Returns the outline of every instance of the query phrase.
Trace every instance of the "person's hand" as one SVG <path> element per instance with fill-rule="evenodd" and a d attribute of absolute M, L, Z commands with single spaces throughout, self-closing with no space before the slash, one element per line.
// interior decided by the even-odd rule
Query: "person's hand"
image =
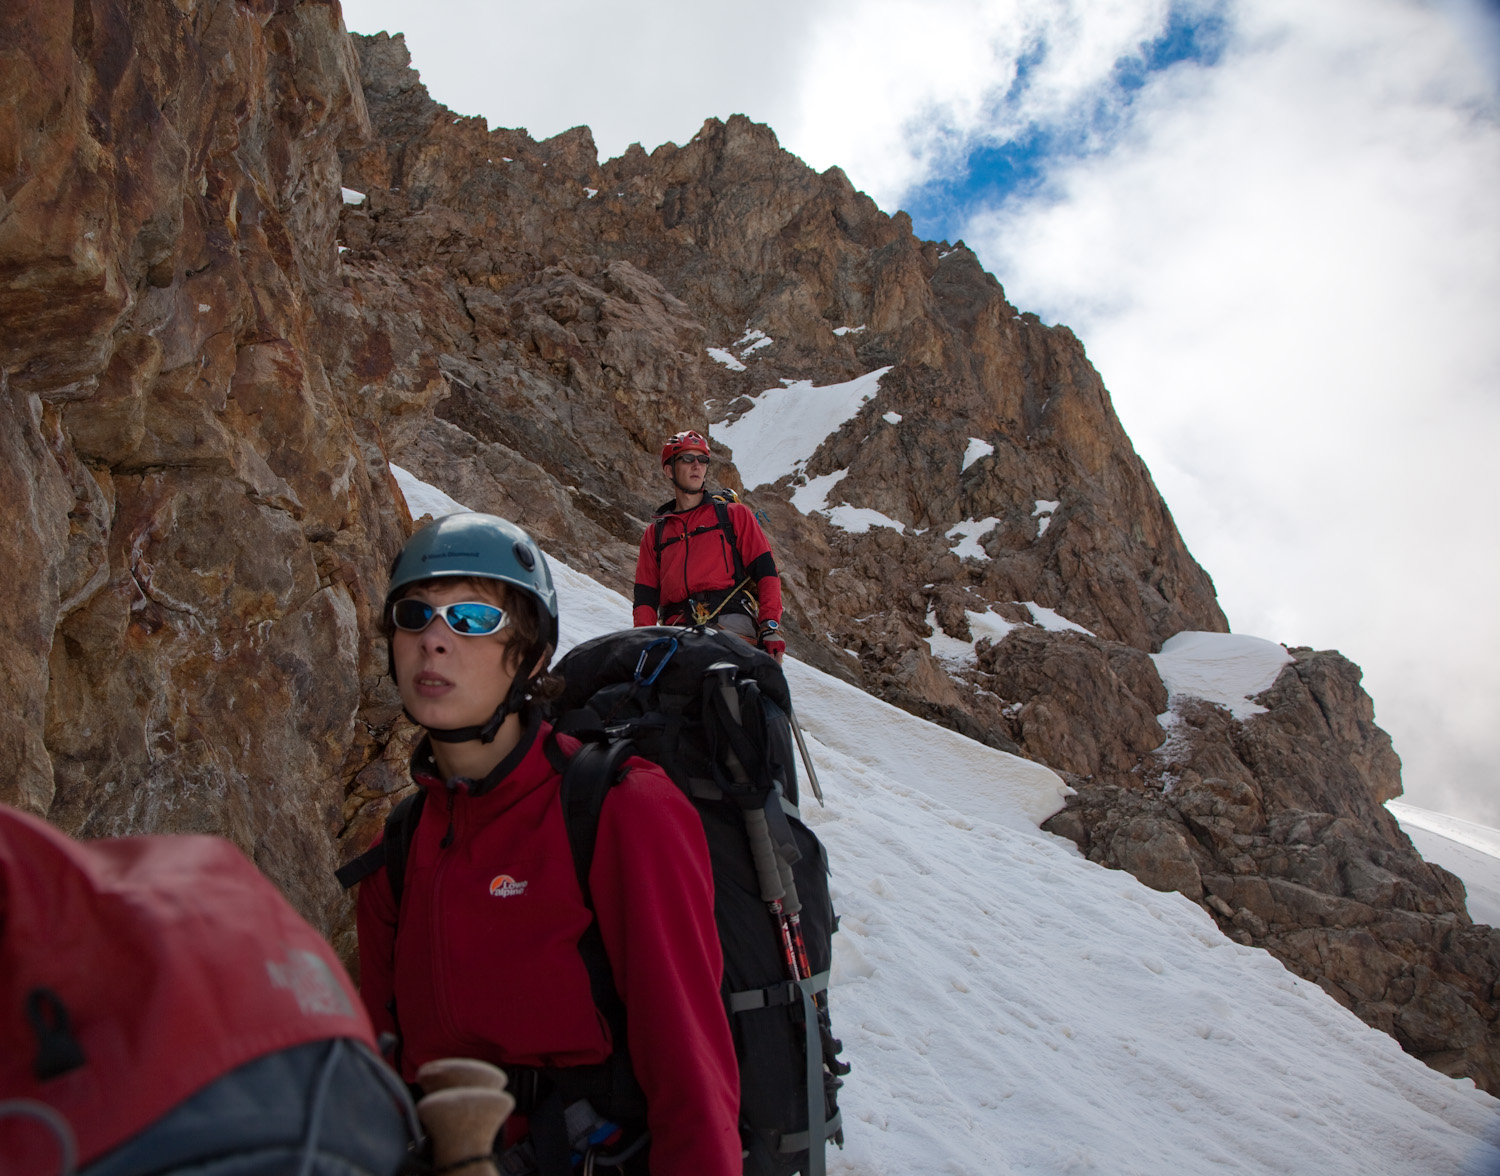
<path fill-rule="evenodd" d="M 762 648 L 773 657 L 778 665 L 782 664 L 785 651 L 785 641 L 781 634 L 778 622 L 770 619 L 761 623 L 759 631 L 759 642 Z"/>

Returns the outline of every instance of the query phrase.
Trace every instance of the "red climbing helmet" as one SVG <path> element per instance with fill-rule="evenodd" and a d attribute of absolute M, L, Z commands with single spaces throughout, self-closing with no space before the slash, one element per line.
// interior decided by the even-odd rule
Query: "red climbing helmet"
<path fill-rule="evenodd" d="M 677 433 L 667 440 L 661 451 L 661 462 L 664 467 L 669 464 L 682 454 L 690 452 L 700 452 L 708 456 L 710 452 L 708 440 L 701 434 L 693 429 Z"/>

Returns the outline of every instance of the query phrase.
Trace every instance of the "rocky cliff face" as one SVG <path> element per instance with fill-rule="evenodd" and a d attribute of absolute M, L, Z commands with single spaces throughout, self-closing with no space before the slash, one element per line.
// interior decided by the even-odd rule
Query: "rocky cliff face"
<path fill-rule="evenodd" d="M 1255 718 L 1239 723 L 1214 706 L 1169 699 L 1150 655 L 1179 630 L 1226 630 L 1209 579 L 1188 554 L 1076 337 L 1015 310 L 966 248 L 917 240 L 905 215 L 885 216 L 836 169 L 816 175 L 748 120 L 709 121 L 691 142 L 601 163 L 585 127 L 544 142 L 456 115 L 429 100 L 398 38 L 346 38 L 334 3 L 187 2 L 151 9 L 90 0 L 67 9 L 25 2 L 0 16 L 0 201 L 0 479 L 16 521 L 0 542 L 24 604 L 0 619 L 0 696 L 10 707 L 0 794 L 80 834 L 192 829 L 232 836 L 349 954 L 350 918 L 328 870 L 371 836 L 397 787 L 407 739 L 373 626 L 387 564 L 411 525 L 388 465 L 406 465 L 468 505 L 513 517 L 572 564 L 627 592 L 640 533 L 664 490 L 653 454 L 669 431 L 734 422 L 783 381 L 835 384 L 887 367 L 876 394 L 793 471 L 752 489 L 783 566 L 791 644 L 798 655 L 911 710 L 1064 771 L 1079 793 L 1052 825 L 1094 858 L 1203 903 L 1236 938 L 1263 945 L 1434 1064 L 1500 1091 L 1494 985 L 1500 971 L 1495 932 L 1468 924 L 1458 882 L 1419 860 L 1379 802 L 1399 792 L 1399 767 L 1348 662 L 1299 650 Z M 799 486 L 843 470 L 826 503 L 880 512 L 887 524 L 856 532 L 792 505 Z M 979 637 L 966 659 L 933 652 Z M 1089 632 L 1046 628 L 1053 611 Z"/>
<path fill-rule="evenodd" d="M 351 410 L 313 345 L 326 330 L 320 308 L 342 289 L 337 255 L 339 139 L 368 125 L 355 59 L 336 4 L 223 3 L 139 6 L 105 1 L 72 5 L 13 3 L 0 18 L 0 255 L 0 444 L 8 526 L 1 541 L 16 603 L 0 622 L 0 698 L 5 706 L 3 797 L 84 836 L 146 830 L 218 832 L 234 839 L 327 930 L 340 906 L 332 881 L 346 761 L 361 746 L 357 714 L 382 672 L 368 641 L 371 595 L 407 524 L 372 425 Z"/>

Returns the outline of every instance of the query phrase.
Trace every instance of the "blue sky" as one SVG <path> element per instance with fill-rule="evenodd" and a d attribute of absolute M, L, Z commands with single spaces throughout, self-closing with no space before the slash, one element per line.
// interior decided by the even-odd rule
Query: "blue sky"
<path fill-rule="evenodd" d="M 1225 50 L 1229 19 L 1223 3 L 1208 8 L 1172 7 L 1161 29 L 1118 58 L 1110 74 L 1064 125 L 1025 125 L 1005 139 L 995 140 L 980 134 L 954 143 L 954 163 L 913 186 L 902 195 L 901 205 L 912 217 L 917 235 L 934 240 L 954 242 L 975 209 L 997 206 L 1011 198 L 1037 197 L 1058 162 L 1105 149 L 1119 127 L 1133 97 L 1158 73 L 1183 63 L 1211 69 Z M 998 102 L 1002 107 L 1023 107 L 1026 89 L 1048 51 L 1047 44 L 1038 41 L 1016 60 L 1016 77 Z"/>

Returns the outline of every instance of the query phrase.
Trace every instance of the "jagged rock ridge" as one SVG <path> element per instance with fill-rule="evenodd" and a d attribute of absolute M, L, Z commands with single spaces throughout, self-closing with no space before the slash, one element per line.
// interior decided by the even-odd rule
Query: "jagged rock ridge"
<path fill-rule="evenodd" d="M 847 470 L 834 496 L 897 522 L 858 535 L 791 507 L 791 478 L 754 490 L 784 568 L 793 651 L 903 707 L 1061 769 L 1080 792 L 1053 824 L 1095 858 L 1203 902 L 1233 936 L 1266 946 L 1434 1064 L 1497 1089 L 1494 931 L 1469 926 L 1457 881 L 1419 860 L 1378 802 L 1399 789 L 1394 758 L 1347 661 L 1301 650 L 1266 699 L 1270 713 L 1240 724 L 1211 706 L 1183 708 L 1164 748 L 1166 694 L 1149 654 L 1178 630 L 1227 630 L 1209 580 L 1188 554 L 1077 339 L 1013 308 L 966 248 L 916 240 L 907 217 L 884 215 L 836 169 L 818 176 L 747 119 L 710 120 L 692 142 L 600 163 L 585 127 L 540 143 L 433 104 L 396 37 L 346 38 L 332 3 L 199 3 L 146 14 L 108 0 L 63 9 L 25 3 L 0 19 L 16 67 L 0 76 L 14 120 L 0 127 L 0 299 L 6 490 L 23 525 L 1 539 L 25 606 L 0 621 L 0 694 L 11 704 L 5 796 L 81 833 L 200 828 L 233 836 L 349 954 L 350 920 L 327 869 L 371 834 L 397 787 L 406 739 L 373 624 L 384 570 L 410 523 L 387 466 L 405 464 L 468 504 L 515 517 L 573 564 L 626 589 L 644 520 L 663 495 L 653 452 L 667 431 L 731 419 L 782 379 L 833 383 L 889 366 L 878 395 L 815 451 L 803 476 Z M 1019 623 L 957 672 L 932 656 L 927 637 L 971 638 L 970 613 Z M 954 554 L 949 529 L 984 518 L 983 559 Z M 707 358 L 752 330 L 769 339 L 732 370 Z M 1022 601 L 1056 610 L 1092 632 L 1048 632 Z M 358 207 L 340 203 L 340 183 L 368 194 Z M 993 451 L 963 468 L 971 437 Z"/>

